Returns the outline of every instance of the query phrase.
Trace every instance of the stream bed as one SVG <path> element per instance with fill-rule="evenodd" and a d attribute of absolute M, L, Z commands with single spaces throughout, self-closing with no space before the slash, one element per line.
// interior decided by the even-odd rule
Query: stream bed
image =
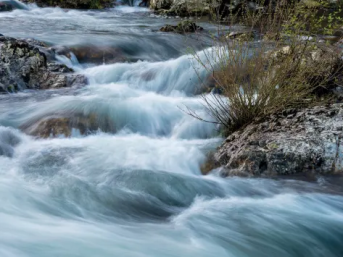
<path fill-rule="evenodd" d="M 200 21 L 206 32 L 192 36 L 158 32 L 159 28 L 166 24 L 176 24 L 180 19 L 156 17 L 145 8 L 122 6 L 103 11 L 64 10 L 59 8 L 40 8 L 30 4 L 26 9 L 0 13 L 0 34 L 18 38 L 34 38 L 55 47 L 67 46 L 73 49 L 111 49 L 123 59 L 110 62 L 105 55 L 103 63 L 94 62 L 90 59 L 82 61 L 60 55 L 59 60 L 87 77 L 90 83 L 87 87 L 43 91 L 24 90 L 14 94 L 0 95 L 0 257 L 108 257 L 112 256 L 137 257 L 343 257 L 343 179 L 319 177 L 310 182 L 291 179 L 222 178 L 215 172 L 203 177 L 200 167 L 206 159 L 206 154 L 216 148 L 222 141 L 216 125 L 199 121 L 184 112 L 189 108 L 204 117 L 210 119 L 199 94 L 199 77 L 204 80 L 208 75 L 207 70 L 195 63 L 189 51 L 189 45 L 204 59 L 213 48 L 210 34 L 216 27 Z M 48 117 L 93 117 L 97 130 L 84 134 L 74 128 L 70 137 L 40 138 L 28 135 L 27 128 Z"/>

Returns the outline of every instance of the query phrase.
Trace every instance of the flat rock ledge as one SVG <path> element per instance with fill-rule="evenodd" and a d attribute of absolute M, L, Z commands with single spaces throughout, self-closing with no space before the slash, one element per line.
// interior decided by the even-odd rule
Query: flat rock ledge
<path fill-rule="evenodd" d="M 343 174 L 343 104 L 339 103 L 328 106 L 318 106 L 311 108 L 300 110 L 289 110 L 285 111 L 281 114 L 272 116 L 262 122 L 256 122 L 239 131 L 236 132 L 229 136 L 219 148 L 210 161 L 213 164 L 207 164 L 210 168 L 221 166 L 219 171 L 222 176 L 264 176 L 268 177 L 272 176 L 305 174 L 309 175 L 326 174 Z"/>
<path fill-rule="evenodd" d="M 73 73 L 73 70 L 55 60 L 55 53 L 52 51 L 41 42 L 31 39 L 25 40 L 21 40 L 4 36 L 0 36 L 0 93 L 15 92 L 22 89 L 46 89 L 67 87 L 82 86 L 87 85 L 87 78 L 83 75 Z"/>

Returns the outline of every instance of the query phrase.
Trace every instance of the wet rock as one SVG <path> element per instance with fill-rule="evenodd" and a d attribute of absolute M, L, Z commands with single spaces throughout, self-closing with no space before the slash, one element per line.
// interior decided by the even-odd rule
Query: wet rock
<path fill-rule="evenodd" d="M 215 163 L 224 167 L 222 171 L 222 175 L 227 176 L 231 175 L 254 176 L 265 176 L 312 173 L 317 174 L 334 174 L 343 172 L 343 133 L 342 129 L 343 119 L 343 104 L 336 104 L 329 106 L 319 106 L 302 110 L 289 110 L 283 113 L 271 116 L 266 120 L 257 122 L 257 121 L 243 129 L 234 133 L 229 137 L 226 140 L 214 155 Z"/>
<path fill-rule="evenodd" d="M 173 32 L 182 34 L 185 33 L 191 33 L 204 30 L 203 29 L 203 28 L 199 26 L 195 23 L 191 21 L 183 21 L 176 25 L 177 26 L 170 25 L 166 25 L 166 26 L 161 28 L 160 31 L 165 32 Z"/>
<path fill-rule="evenodd" d="M 22 126 L 21 125 L 21 129 L 28 134 L 39 137 L 44 138 L 51 138 L 63 136 L 64 137 L 70 137 L 74 134 L 81 135 L 85 135 L 96 132 L 99 129 L 96 116 L 97 115 L 91 114 L 86 116 L 84 115 L 76 115 L 72 117 L 64 117 L 56 116 L 43 118 L 37 121 L 31 122 Z"/>
<path fill-rule="evenodd" d="M 60 47 L 53 47 L 52 49 L 56 54 L 63 55 L 71 60 L 74 54 L 75 56 L 80 63 L 104 64 L 110 64 L 119 62 L 123 62 L 127 61 L 123 52 L 119 48 L 110 46 L 104 46 L 82 45 L 77 46 L 65 47 L 64 46 Z"/>
<path fill-rule="evenodd" d="M 49 61 L 46 54 L 41 51 L 43 43 L 38 47 L 32 44 L 33 40 L 19 40 L 7 37 L 0 37 L 0 92 L 14 92 L 21 89 L 44 89 L 65 87 L 78 86 L 82 86 L 86 84 L 86 78 L 81 75 L 71 74 L 72 70 L 62 64 L 55 63 Z"/>
<path fill-rule="evenodd" d="M 228 39 L 242 41 L 249 41 L 254 40 L 255 36 L 253 35 L 255 34 L 250 31 L 250 32 L 237 31 L 239 32 L 233 32 L 229 33 L 226 37 Z"/>
<path fill-rule="evenodd" d="M 214 152 L 211 152 L 207 154 L 207 156 L 206 160 L 200 167 L 201 173 L 204 175 L 208 174 L 211 171 L 219 167 L 220 166 L 218 162 L 216 160 L 214 154 Z"/>
<path fill-rule="evenodd" d="M 54 62 L 50 62 L 52 63 L 48 63 L 47 66 L 48 70 L 54 72 L 64 73 L 73 72 L 73 69 L 72 69 L 68 67 L 63 64 Z"/>
<path fill-rule="evenodd" d="M 101 9 L 113 7 L 115 1 L 111 0 L 25 0 L 22 2 L 29 3 L 35 3 L 39 6 L 42 7 L 46 7 L 50 6 L 73 9 Z"/>

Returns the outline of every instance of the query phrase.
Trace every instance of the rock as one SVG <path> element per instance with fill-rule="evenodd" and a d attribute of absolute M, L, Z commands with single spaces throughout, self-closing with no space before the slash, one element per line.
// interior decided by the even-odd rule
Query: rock
<path fill-rule="evenodd" d="M 162 9 L 169 9 L 173 3 L 173 0 L 150 0 L 150 8 L 157 10 Z"/>
<path fill-rule="evenodd" d="M 50 48 L 58 55 L 63 55 L 72 60 L 72 56 L 74 55 L 80 63 L 104 64 L 111 64 L 119 62 L 123 62 L 128 61 L 124 54 L 119 48 L 111 46 L 104 46 L 82 45 L 73 46 L 67 47 L 64 46 L 60 47 L 54 47 Z"/>
<path fill-rule="evenodd" d="M 210 5 L 211 5 L 213 1 L 207 0 L 174 0 L 169 11 L 171 13 L 174 15 L 177 15 L 181 17 L 197 16 L 208 15 L 210 12 Z"/>
<path fill-rule="evenodd" d="M 303 70 L 305 70 L 309 67 L 318 67 L 314 73 L 309 73 L 305 79 L 315 88 L 312 93 L 313 93 L 319 97 L 332 92 L 338 85 L 343 86 L 343 59 L 341 58 L 342 54 L 338 47 L 330 46 L 326 44 L 317 43 L 314 45 L 307 45 L 307 50 L 304 51 L 303 44 L 296 45 L 291 47 L 289 46 L 284 46 L 277 50 L 268 51 L 266 54 L 266 61 L 271 62 L 276 67 L 290 56 L 292 56 L 292 58 L 299 57 L 299 62 Z M 325 81 L 325 86 L 321 85 L 317 87 L 313 84 L 318 81 Z"/>
<path fill-rule="evenodd" d="M 318 106 L 302 110 L 288 110 L 281 114 L 271 116 L 262 122 L 255 122 L 243 129 L 234 133 L 223 143 L 214 156 L 216 164 L 224 167 L 222 175 L 227 176 L 232 175 L 265 176 L 312 173 L 319 174 L 334 174 L 343 172 L 343 104 L 335 104 L 330 106 Z"/>
<path fill-rule="evenodd" d="M 250 31 L 251 32 L 246 32 L 241 31 L 237 32 L 232 32 L 227 35 L 226 38 L 229 39 L 241 41 L 249 41 L 254 40 L 255 36 L 254 38 L 254 33 Z"/>
<path fill-rule="evenodd" d="M 87 115 L 79 114 L 75 114 L 72 116 L 51 116 L 42 118 L 37 120 L 31 121 L 21 126 L 21 129 L 26 133 L 30 135 L 39 137 L 44 138 L 51 138 L 63 136 L 64 137 L 69 137 L 77 135 L 86 135 L 94 133 L 100 129 L 107 132 L 108 131 L 115 132 L 114 128 L 110 126 L 102 126 L 102 122 L 109 124 L 108 120 L 99 120 L 96 115 L 91 113 Z"/>
<path fill-rule="evenodd" d="M 4 35 L 0 33 L 0 37 L 3 37 Z"/>
<path fill-rule="evenodd" d="M 44 89 L 66 87 L 86 85 L 86 78 L 82 75 L 71 74 L 72 70 L 63 64 L 52 62 L 48 62 L 46 54 L 41 51 L 37 46 L 31 44 L 32 41 L 20 40 L 7 37 L 0 37 L 0 92 L 14 92 L 21 89 Z"/>
<path fill-rule="evenodd" d="M 189 21 L 183 21 L 176 25 L 177 26 L 170 25 L 166 25 L 166 26 L 161 28 L 160 31 L 165 32 L 173 32 L 182 34 L 185 33 L 191 33 L 199 31 L 201 31 L 204 29 L 201 27 L 196 25 L 196 23 Z"/>
<path fill-rule="evenodd" d="M 43 7 L 53 6 L 56 7 L 74 9 L 101 9 L 113 7 L 115 1 L 111 0 L 25 0 L 22 2 L 29 3 L 36 3 L 38 6 Z"/>
<path fill-rule="evenodd" d="M 207 154 L 207 157 L 206 162 L 203 163 L 200 168 L 202 174 L 205 175 L 209 173 L 211 171 L 219 167 L 220 166 L 216 160 L 213 152 L 211 152 Z"/>

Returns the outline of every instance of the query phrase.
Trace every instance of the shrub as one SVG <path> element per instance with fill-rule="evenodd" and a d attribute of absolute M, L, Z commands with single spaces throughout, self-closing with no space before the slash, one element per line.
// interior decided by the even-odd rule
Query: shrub
<path fill-rule="evenodd" d="M 219 28 L 221 36 L 216 39 L 217 46 L 215 51 L 208 52 L 206 60 L 202 59 L 195 55 L 196 60 L 211 73 L 220 95 L 212 93 L 211 97 L 204 96 L 205 105 L 215 122 L 223 126 L 228 134 L 248 124 L 256 118 L 262 118 L 273 113 L 279 112 L 287 108 L 298 108 L 327 101 L 329 97 L 328 93 L 332 87 L 336 87 L 342 73 L 343 63 L 341 53 L 331 46 L 321 41 L 318 33 L 329 35 L 333 33 L 336 27 L 342 25 L 340 16 L 334 10 L 330 15 L 325 14 L 319 14 L 318 10 L 325 10 L 327 4 L 322 1 L 317 1 L 316 11 L 302 2 L 281 1 L 275 6 L 271 5 L 253 12 L 247 7 L 238 15 L 230 14 L 228 18 L 229 28 L 233 28 L 237 23 L 246 25 L 245 37 L 241 40 L 233 33 L 225 35 L 223 27 Z M 201 118 L 192 112 L 193 117 Z"/>

